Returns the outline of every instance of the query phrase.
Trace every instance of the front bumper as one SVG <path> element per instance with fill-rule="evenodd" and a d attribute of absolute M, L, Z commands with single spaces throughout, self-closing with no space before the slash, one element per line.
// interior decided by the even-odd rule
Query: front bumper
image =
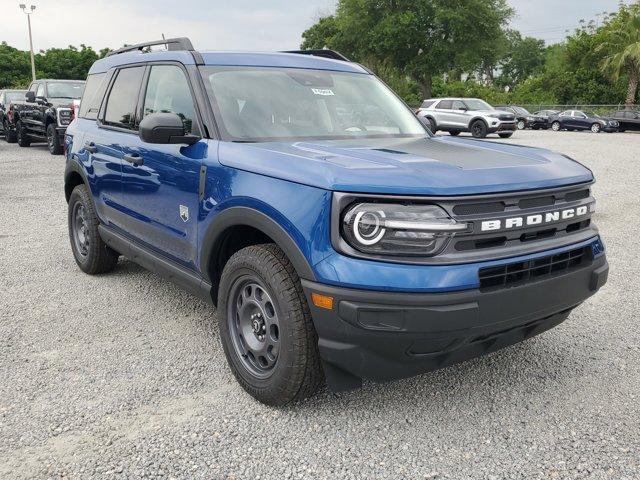
<path fill-rule="evenodd" d="M 490 290 L 473 289 L 450 293 L 404 293 L 349 289 L 302 281 L 319 339 L 319 347 L 329 387 L 335 392 L 360 387 L 363 378 L 384 381 L 411 376 L 440 368 L 497 350 L 529 338 L 553 327 L 565 320 L 571 310 L 597 291 L 606 282 L 609 266 L 603 253 L 578 268 L 520 285 Z M 311 296 L 312 292 L 333 297 L 333 308 L 329 310 L 314 306 Z"/>
<path fill-rule="evenodd" d="M 517 122 L 515 120 L 511 122 L 507 122 L 501 121 L 494 125 L 492 121 L 488 128 L 488 133 L 493 133 L 513 131 L 517 131 Z"/>

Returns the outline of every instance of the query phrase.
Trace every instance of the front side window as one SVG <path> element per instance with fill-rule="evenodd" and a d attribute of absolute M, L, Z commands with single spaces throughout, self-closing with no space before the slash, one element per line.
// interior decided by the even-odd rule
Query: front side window
<path fill-rule="evenodd" d="M 485 102 L 479 99 L 465 99 L 465 102 L 469 110 L 475 111 L 490 110 L 494 110 L 492 106 Z"/>
<path fill-rule="evenodd" d="M 185 127 L 186 133 L 191 133 L 195 116 L 195 110 L 193 100 L 187 79 L 182 69 L 174 65 L 157 65 L 152 66 L 146 91 L 144 106 L 144 116 L 154 113 L 160 112 L 177 114 L 182 120 Z"/>
<path fill-rule="evenodd" d="M 452 108 L 455 110 L 466 110 L 467 108 L 465 104 L 461 101 L 459 100 L 455 100 L 453 103 Z"/>
<path fill-rule="evenodd" d="M 109 125 L 127 129 L 134 129 L 135 113 L 140 88 L 144 71 L 144 67 L 123 68 L 118 72 L 109 95 L 105 109 L 104 122 Z"/>
<path fill-rule="evenodd" d="M 358 73 L 267 67 L 205 67 L 201 70 L 224 137 L 234 141 L 258 141 L 312 139 L 341 139 L 422 136 L 428 135 L 413 113 L 385 85 L 372 75 Z"/>
<path fill-rule="evenodd" d="M 49 98 L 78 99 L 82 97 L 84 86 L 84 82 L 48 82 L 47 87 L 47 93 Z"/>
<path fill-rule="evenodd" d="M 39 83 L 36 93 L 36 97 L 43 97 L 45 96 L 45 92 L 44 85 L 42 82 L 40 85 Z"/>

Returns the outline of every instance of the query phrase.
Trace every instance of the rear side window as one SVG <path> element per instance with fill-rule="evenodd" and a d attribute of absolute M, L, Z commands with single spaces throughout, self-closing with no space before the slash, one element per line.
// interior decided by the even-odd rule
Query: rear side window
<path fill-rule="evenodd" d="M 421 108 L 428 108 L 434 104 L 436 102 L 433 100 L 426 100 L 422 103 Z"/>
<path fill-rule="evenodd" d="M 442 109 L 452 109 L 453 101 L 451 100 L 443 100 L 438 104 L 437 108 Z"/>
<path fill-rule="evenodd" d="M 104 118 L 104 123 L 109 125 L 134 130 L 135 112 L 142 79 L 144 71 L 144 67 L 123 68 L 119 71 L 111 89 L 106 106 Z"/>
<path fill-rule="evenodd" d="M 89 75 L 87 79 L 85 88 L 82 99 L 80 104 L 79 117 L 96 121 L 106 89 L 106 82 L 105 84 L 106 73 L 97 74 Z"/>
<path fill-rule="evenodd" d="M 182 119 L 186 132 L 191 134 L 195 115 L 195 109 L 193 100 L 187 79 L 182 69 L 174 65 L 156 65 L 151 68 L 151 70 L 145 96 L 144 109 L 144 116 L 154 113 L 162 112 L 167 113 L 175 113 Z"/>

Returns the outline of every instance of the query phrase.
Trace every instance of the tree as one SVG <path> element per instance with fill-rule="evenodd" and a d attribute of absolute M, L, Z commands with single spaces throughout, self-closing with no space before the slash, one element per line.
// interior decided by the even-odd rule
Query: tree
<path fill-rule="evenodd" d="M 29 53 L 18 50 L 10 46 L 5 41 L 0 44 L 0 89 L 4 88 L 19 87 L 23 86 L 29 83 L 31 79 L 31 73 Z"/>
<path fill-rule="evenodd" d="M 598 46 L 597 51 L 604 51 L 608 52 L 607 56 L 601 61 L 600 65 L 603 72 L 609 75 L 614 82 L 619 80 L 621 76 L 628 75 L 628 80 L 626 100 L 626 105 L 635 105 L 640 77 L 640 6 L 636 5 L 627 8 L 623 5 L 617 15 L 608 26 L 608 35 L 604 42 Z"/>
<path fill-rule="evenodd" d="M 530 37 L 523 37 L 518 31 L 510 30 L 507 33 L 508 46 L 507 50 L 499 65 L 501 73 L 497 82 L 499 86 L 513 88 L 527 79 L 537 74 L 541 73 L 545 63 L 545 41 Z"/>
<path fill-rule="evenodd" d="M 433 78 L 455 68 L 465 71 L 473 71 L 482 67 L 483 57 L 477 52 L 486 52 L 485 57 L 492 57 L 488 47 L 493 40 L 498 41 L 504 34 L 504 27 L 513 13 L 504 0 L 339 0 L 335 16 L 323 18 L 303 34 L 303 48 L 325 46 L 339 51 L 365 64 L 383 64 L 410 78 L 419 85 L 422 97 L 430 97 Z"/>

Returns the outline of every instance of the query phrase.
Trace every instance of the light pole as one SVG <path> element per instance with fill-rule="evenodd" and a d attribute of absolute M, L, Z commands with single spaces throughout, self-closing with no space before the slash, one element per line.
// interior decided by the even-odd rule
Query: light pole
<path fill-rule="evenodd" d="M 32 36 L 30 18 L 31 14 L 35 12 L 36 6 L 31 4 L 28 10 L 25 4 L 19 4 L 20 7 L 27 16 L 28 20 L 28 25 L 30 48 L 31 67 L 32 73 L 32 80 L 36 81 L 35 64 L 33 47 Z"/>

